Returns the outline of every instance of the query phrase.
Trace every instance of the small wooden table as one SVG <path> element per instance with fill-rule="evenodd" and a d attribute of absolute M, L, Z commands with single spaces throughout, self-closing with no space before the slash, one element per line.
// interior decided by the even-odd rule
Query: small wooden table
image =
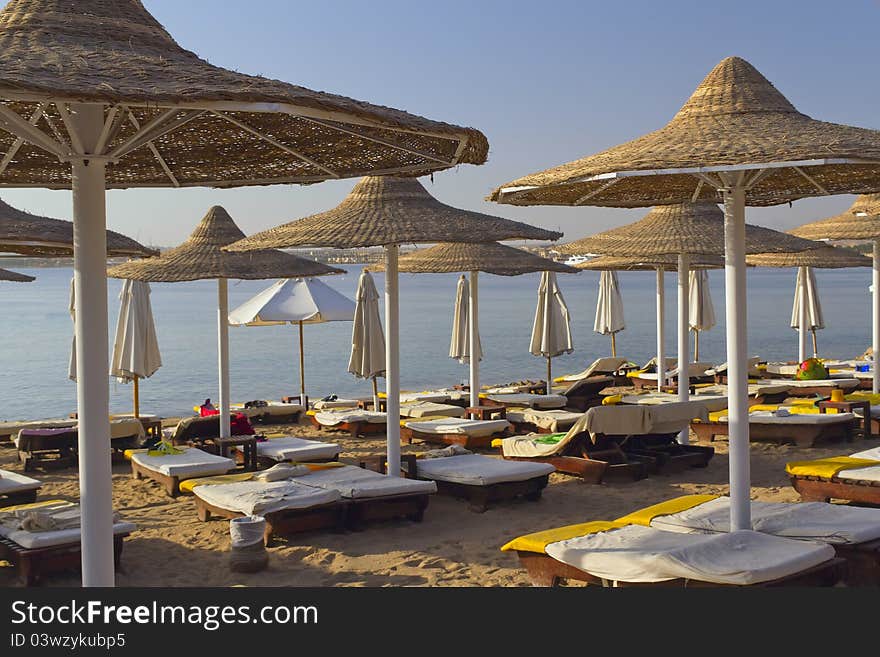
<path fill-rule="evenodd" d="M 372 399 L 367 400 L 358 400 L 357 405 L 358 408 L 364 410 L 372 410 L 374 404 Z M 379 412 L 387 412 L 387 398 L 378 398 L 378 407 L 376 410 Z"/>
<path fill-rule="evenodd" d="M 491 419 L 493 415 L 497 415 L 499 419 L 506 419 L 507 406 L 489 406 L 481 405 L 479 406 L 470 406 L 466 408 L 466 415 L 474 419 L 484 420 Z"/>
<path fill-rule="evenodd" d="M 141 417 L 140 420 L 145 432 L 149 436 L 158 437 L 162 437 L 162 422 L 161 418 L 145 418 Z"/>
<path fill-rule="evenodd" d="M 243 454 L 243 469 L 246 471 L 253 471 L 257 470 L 257 445 L 256 436 L 251 435 L 249 436 L 233 436 L 226 438 L 217 437 L 212 439 L 219 456 L 230 458 L 234 458 L 234 455 L 230 456 L 229 451 L 237 446 L 241 446 Z"/>
<path fill-rule="evenodd" d="M 854 409 L 862 408 L 863 412 L 863 438 L 867 439 L 872 436 L 871 429 L 871 419 L 870 402 L 866 400 L 856 401 L 833 401 L 828 400 L 824 401 L 820 401 L 817 405 L 821 413 L 826 413 L 826 410 L 830 408 L 840 410 L 844 412 L 854 412 Z"/>

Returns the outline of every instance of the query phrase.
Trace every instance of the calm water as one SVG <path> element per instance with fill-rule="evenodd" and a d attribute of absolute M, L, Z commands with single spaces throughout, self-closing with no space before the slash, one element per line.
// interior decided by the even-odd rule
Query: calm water
<path fill-rule="evenodd" d="M 19 270 L 37 276 L 35 283 L 0 283 L 4 312 L 0 317 L 0 360 L 4 367 L 0 383 L 0 420 L 64 416 L 75 408 L 75 384 L 66 378 L 72 331 L 68 308 L 70 268 Z M 141 409 L 165 415 L 186 414 L 206 397 L 217 398 L 216 281 L 152 285 L 152 303 L 164 366 L 153 377 L 141 383 Z M 457 274 L 400 275 L 402 389 L 449 385 L 467 380 L 467 367 L 447 357 Z M 483 351 L 482 378 L 483 383 L 544 378 L 545 361 L 528 353 L 539 275 L 503 277 L 480 275 L 480 308 Z M 294 327 L 230 327 L 232 401 L 275 398 L 298 393 L 297 333 Z M 816 271 L 827 327 L 819 333 L 820 354 L 833 357 L 851 357 L 863 352 L 870 342 L 870 269 Z M 797 334 L 789 325 L 796 270 L 757 269 L 749 271 L 749 352 L 770 359 L 793 359 L 797 352 Z M 305 327 L 307 390 L 313 399 L 332 393 L 341 395 L 370 394 L 372 386 L 347 374 L 351 328 L 349 321 Z M 554 374 L 580 370 L 599 356 L 610 354 L 610 338 L 592 332 L 599 275 L 593 271 L 558 277 L 572 317 L 574 353 L 554 359 Z M 628 327 L 617 337 L 618 353 L 641 364 L 655 352 L 655 275 L 650 272 L 620 272 L 619 277 Z M 709 272 L 718 325 L 701 336 L 701 360 L 724 361 L 723 271 Z M 674 356 L 676 276 L 667 274 L 667 353 Z M 272 281 L 230 282 L 230 309 L 269 285 Z M 349 264 L 347 274 L 324 279 L 342 293 L 353 297 L 361 267 Z M 119 384 L 111 381 L 111 412 L 131 411 L 131 386 Z M 121 281 L 109 281 L 111 341 L 115 327 Z M 376 286 L 382 291 L 383 275 L 375 274 Z"/>

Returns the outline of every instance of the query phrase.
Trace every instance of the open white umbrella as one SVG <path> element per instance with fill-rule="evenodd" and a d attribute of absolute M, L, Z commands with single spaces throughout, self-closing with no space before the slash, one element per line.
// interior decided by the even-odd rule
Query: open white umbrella
<path fill-rule="evenodd" d="M 594 327 L 594 331 L 600 335 L 611 335 L 611 355 L 616 357 L 616 333 L 625 329 L 625 322 L 623 308 L 616 271 L 603 270 L 600 275 L 598 299 Z"/>
<path fill-rule="evenodd" d="M 806 360 L 806 331 L 808 330 L 812 333 L 813 357 L 818 357 L 816 331 L 824 328 L 824 321 L 814 271 L 811 267 L 799 267 L 798 271 L 790 327 L 798 330 L 800 335 L 799 344 L 799 362 Z"/>
<path fill-rule="evenodd" d="M 551 362 L 553 357 L 573 351 L 569 311 L 557 283 L 555 272 L 544 271 L 542 275 L 538 291 L 538 300 L 531 340 L 530 351 L 533 355 L 547 357 L 547 377 L 546 394 L 552 394 L 552 383 Z"/>
<path fill-rule="evenodd" d="M 466 277 L 463 273 L 458 280 L 454 310 L 452 335 L 450 344 L 449 357 L 458 360 L 462 365 L 470 362 L 470 341 L 469 337 L 470 317 L 469 307 L 470 286 Z M 482 350 L 478 330 L 476 336 L 476 360 L 482 360 Z"/>
<path fill-rule="evenodd" d="M 691 269 L 689 276 L 689 325 L 694 334 L 694 362 L 699 361 L 699 338 L 700 332 L 709 330 L 717 324 L 709 287 L 708 273 L 705 269 L 697 270 Z"/>
<path fill-rule="evenodd" d="M 289 278 L 277 281 L 229 313 L 229 324 L 239 326 L 260 326 L 277 325 L 289 323 L 299 325 L 299 354 L 301 403 L 305 405 L 307 400 L 305 386 L 303 325 L 339 321 L 353 321 L 355 306 L 354 302 L 317 278 Z"/>
<path fill-rule="evenodd" d="M 352 334 L 352 346 L 348 370 L 352 374 L 359 378 L 368 378 L 373 381 L 374 409 L 378 409 L 378 394 L 376 378 L 386 374 L 386 359 L 385 340 L 379 312 L 379 295 L 371 274 L 367 270 L 363 270 L 360 276 L 356 296 Z"/>
<path fill-rule="evenodd" d="M 150 300 L 150 285 L 144 281 L 125 280 L 119 296 L 121 304 L 118 318 L 111 362 L 110 374 L 122 382 L 133 382 L 134 415 L 139 418 L 139 379 L 151 377 L 162 365 Z"/>

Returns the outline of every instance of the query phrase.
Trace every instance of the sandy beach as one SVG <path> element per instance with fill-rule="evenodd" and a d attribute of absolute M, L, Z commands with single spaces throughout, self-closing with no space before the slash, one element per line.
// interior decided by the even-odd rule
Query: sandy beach
<path fill-rule="evenodd" d="M 228 520 L 198 521 L 192 497 L 168 498 L 156 482 L 132 480 L 127 461 L 113 464 L 114 506 L 121 516 L 139 527 L 125 542 L 117 586 L 226 586 L 526 586 L 530 585 L 514 554 L 500 552 L 499 547 L 516 535 L 573 523 L 618 517 L 638 508 L 688 493 L 727 493 L 728 468 L 727 440 L 713 442 L 716 452 L 708 467 L 667 474 L 656 474 L 637 482 L 619 481 L 594 486 L 567 475 L 553 474 L 539 502 L 515 501 L 495 505 L 483 514 L 470 512 L 465 502 L 436 494 L 432 497 L 423 522 L 397 521 L 369 524 L 363 532 L 314 532 L 280 539 L 270 550 L 269 568 L 256 574 L 235 573 L 227 566 L 230 546 Z M 751 450 L 752 498 L 768 501 L 798 501 L 798 495 L 790 486 L 784 470 L 786 461 L 849 453 L 864 448 L 859 441 L 809 448 L 753 442 Z M 320 431 L 306 423 L 256 427 L 259 433 L 281 432 L 336 443 L 342 447 L 341 460 L 354 464 L 366 456 L 385 453 L 384 436 L 352 439 L 347 433 Z M 31 473 L 44 483 L 39 499 L 58 498 L 76 500 L 78 493 L 77 468 Z M 21 472 L 16 450 L 9 444 L 0 447 L 0 467 Z M 78 586 L 78 573 L 45 578 L 43 586 Z M 0 586 L 21 586 L 12 568 L 0 561 Z M 435 446 L 415 444 L 403 446 L 403 453 L 418 452 Z M 497 456 L 497 450 L 485 450 L 486 454 Z"/>

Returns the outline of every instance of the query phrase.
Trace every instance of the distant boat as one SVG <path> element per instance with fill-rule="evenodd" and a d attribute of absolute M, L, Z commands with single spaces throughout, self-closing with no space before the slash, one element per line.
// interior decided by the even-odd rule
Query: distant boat
<path fill-rule="evenodd" d="M 570 266 L 576 266 L 582 264 L 592 259 L 588 256 L 584 255 L 573 255 L 563 262 L 564 264 Z"/>

